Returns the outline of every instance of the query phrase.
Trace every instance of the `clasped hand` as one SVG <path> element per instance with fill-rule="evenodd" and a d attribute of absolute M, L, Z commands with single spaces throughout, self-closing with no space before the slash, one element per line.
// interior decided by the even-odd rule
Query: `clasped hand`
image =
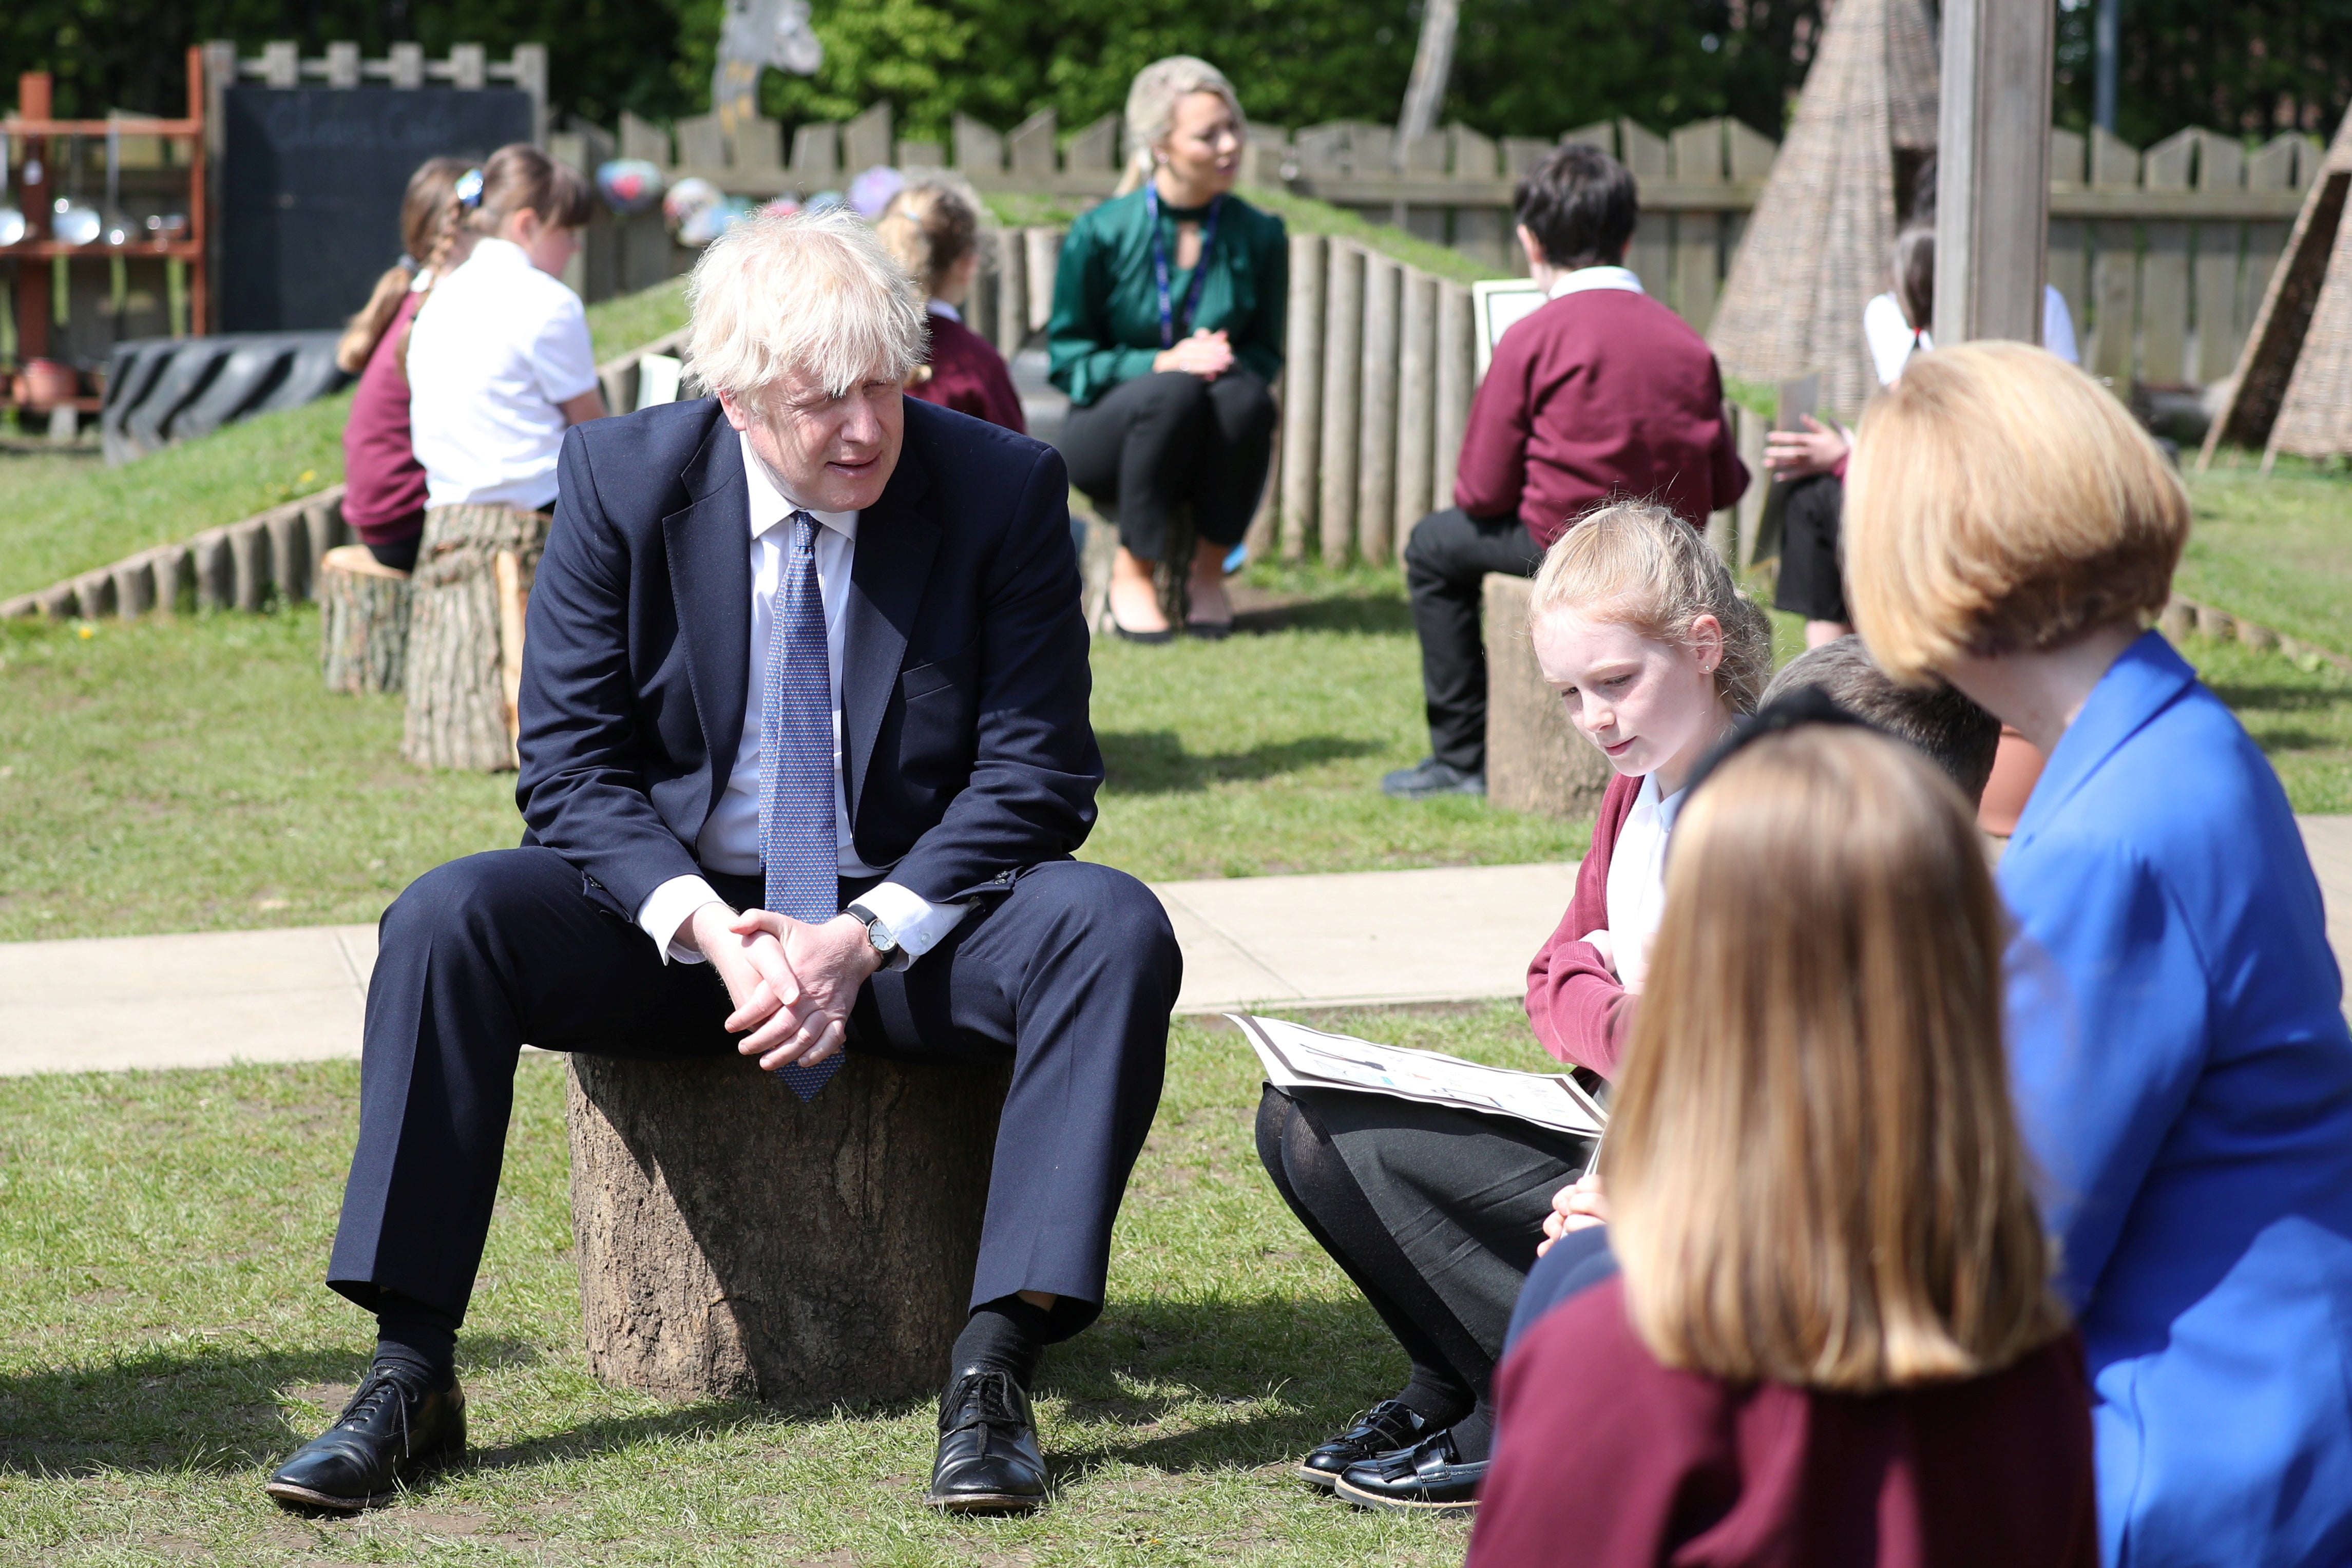
<path fill-rule="evenodd" d="M 758 1057 L 761 1068 L 770 1070 L 794 1062 L 812 1066 L 843 1048 L 848 1018 L 860 989 L 881 963 L 860 921 L 847 914 L 816 925 L 758 909 L 737 913 L 714 902 L 697 910 L 690 923 L 696 944 L 719 973 L 735 1007 L 723 1025 L 730 1032 L 749 1032 L 738 1046 L 742 1055 Z"/>
<path fill-rule="evenodd" d="M 1608 1223 L 1608 1207 L 1600 1175 L 1590 1172 L 1574 1184 L 1558 1190 L 1552 1201 L 1552 1212 L 1546 1216 L 1543 1226 L 1544 1240 L 1538 1245 L 1538 1257 L 1544 1255 L 1566 1233 Z"/>
<path fill-rule="evenodd" d="M 1192 335 L 1156 354 L 1153 365 L 1154 372 L 1181 371 L 1212 381 L 1231 368 L 1235 359 L 1225 331 L 1196 330 Z"/>

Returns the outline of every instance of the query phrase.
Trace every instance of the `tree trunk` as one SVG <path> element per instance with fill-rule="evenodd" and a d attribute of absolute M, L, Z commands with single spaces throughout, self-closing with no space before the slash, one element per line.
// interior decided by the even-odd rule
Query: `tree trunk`
<path fill-rule="evenodd" d="M 551 521 L 547 515 L 496 506 L 456 506 L 429 510 L 414 581 L 406 673 L 407 707 L 402 754 L 418 766 L 487 772 L 513 769 L 518 763 L 509 722 L 498 556 L 509 552 L 517 558 L 512 591 L 526 600 Z"/>
<path fill-rule="evenodd" d="M 380 563 L 364 545 L 346 545 L 329 551 L 321 561 L 318 577 L 322 664 L 327 689 L 345 694 L 397 691 L 403 687 L 411 610 L 411 574 Z"/>
<path fill-rule="evenodd" d="M 1574 730 L 1558 693 L 1546 681 L 1532 647 L 1528 620 L 1533 583 L 1507 574 L 1487 574 L 1483 583 L 1488 703 L 1486 734 L 1487 800 L 1495 807 L 1569 820 L 1595 812 L 1612 773 L 1605 754 Z"/>
<path fill-rule="evenodd" d="M 737 1057 L 658 1063 L 573 1054 L 568 1100 L 574 1232 L 590 1367 L 604 1382 L 676 1397 L 745 1397 L 795 1408 L 892 1401 L 933 1392 L 945 1381 L 949 1351 L 967 1315 L 996 1131 L 1010 1068 L 908 1067 L 855 1054 L 814 1100 L 803 1105 L 774 1076 Z"/>

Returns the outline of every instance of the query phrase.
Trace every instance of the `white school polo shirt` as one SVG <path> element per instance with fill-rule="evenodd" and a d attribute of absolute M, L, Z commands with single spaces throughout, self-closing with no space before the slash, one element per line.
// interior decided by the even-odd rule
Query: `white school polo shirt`
<path fill-rule="evenodd" d="M 415 320 L 407 364 L 414 450 L 428 477 L 427 505 L 499 504 L 544 510 L 557 497 L 556 462 L 567 422 L 560 405 L 599 385 L 582 301 L 562 281 L 534 268 L 520 247 L 501 239 L 483 238 L 465 262 L 436 283 Z"/>
<path fill-rule="evenodd" d="M 1684 791 L 1661 798 L 1656 773 L 1644 776 L 1634 804 L 1620 829 L 1612 852 L 1605 887 L 1608 923 L 1616 971 L 1627 991 L 1640 991 L 1644 981 L 1650 944 L 1661 922 L 1664 900 L 1664 863 L 1674 824 L 1684 799 Z"/>

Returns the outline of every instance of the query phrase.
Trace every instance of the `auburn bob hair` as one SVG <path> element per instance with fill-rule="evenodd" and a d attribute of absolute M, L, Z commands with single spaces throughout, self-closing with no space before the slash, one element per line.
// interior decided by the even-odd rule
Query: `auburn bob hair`
<path fill-rule="evenodd" d="M 1904 743 L 1859 727 L 1809 725 L 1748 742 L 1695 789 L 1676 825 L 1667 866 L 1665 907 L 1601 1163 L 1633 1325 L 1663 1364 L 1730 1379 L 1865 1393 L 1982 1374 L 2008 1365 L 2066 1329 L 2009 1093 L 2001 1024 L 2003 921 L 1971 812 L 1948 780 Z"/>
<path fill-rule="evenodd" d="M 1899 380 L 1865 412 L 1848 473 L 1843 527 L 1848 597 L 1857 626 L 1881 668 L 1905 682 L 1944 668 L 1955 656 L 2053 648 L 2107 624 L 2144 621 L 2162 612 L 2189 529 L 2189 510 L 2180 480 L 2149 437 L 2114 397 L 2082 372 L 2043 350 L 2020 343 L 1981 341 L 1912 357 Z"/>

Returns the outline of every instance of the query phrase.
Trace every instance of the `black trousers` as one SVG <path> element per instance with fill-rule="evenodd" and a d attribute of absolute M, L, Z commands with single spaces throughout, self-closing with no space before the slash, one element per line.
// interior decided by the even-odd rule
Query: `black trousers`
<path fill-rule="evenodd" d="M 1141 560 L 1161 560 L 1176 507 L 1190 501 L 1197 536 L 1228 547 L 1241 541 L 1259 503 L 1269 468 L 1276 412 L 1267 386 L 1256 375 L 1237 366 L 1210 382 L 1181 371 L 1148 374 L 1121 384 L 1087 406 L 1071 409 L 1060 444 L 1072 482 L 1118 523 L 1123 545 Z"/>
<path fill-rule="evenodd" d="M 327 1282 L 365 1307 L 387 1289 L 461 1316 L 475 1281 L 498 1184 L 520 1046 L 662 1060 L 733 1052 L 725 988 L 709 964 L 664 963 L 644 931 L 584 890 L 583 874 L 553 849 L 531 847 L 483 853 L 440 867 L 412 884 L 384 915 L 366 1010 L 359 1133 Z M 1012 1061 L 971 1300 L 974 1306 L 1028 1289 L 1082 1304 L 1056 1313 L 1066 1333 L 1091 1320 L 1103 1301 L 1111 1226 L 1161 1091 L 1168 1022 L 1181 978 L 1181 957 L 1163 909 L 1139 881 L 1100 865 L 1062 860 L 1034 867 L 908 970 L 874 975 L 854 1007 L 847 1048 L 910 1062 Z M 751 879 L 710 878 L 738 908 L 763 901 Z"/>
<path fill-rule="evenodd" d="M 1554 1193 L 1575 1180 L 1591 1156 L 1590 1142 L 1504 1118 L 1346 1090 L 1277 1089 L 1269 1085 L 1263 1089 L 1255 1132 L 1262 1163 L 1295 1215 L 1357 1285 L 1405 1351 L 1413 1367 L 1405 1402 L 1413 1408 L 1450 1404 L 1456 1416 L 1487 1399 L 1518 1294 L 1532 1265 Z"/>
<path fill-rule="evenodd" d="M 1783 500 L 1781 561 L 1775 589 L 1775 607 L 1815 620 L 1843 623 L 1851 620 L 1843 592 L 1841 558 L 1843 482 L 1834 476 L 1823 472 L 1793 482 Z"/>
<path fill-rule="evenodd" d="M 1406 581 L 1422 652 L 1425 706 L 1434 758 L 1470 773 L 1485 770 L 1487 677 L 1481 623 L 1482 583 L 1488 572 L 1532 577 L 1545 554 L 1517 516 L 1480 520 L 1455 507 L 1423 517 L 1412 531 L 1404 552 Z"/>

